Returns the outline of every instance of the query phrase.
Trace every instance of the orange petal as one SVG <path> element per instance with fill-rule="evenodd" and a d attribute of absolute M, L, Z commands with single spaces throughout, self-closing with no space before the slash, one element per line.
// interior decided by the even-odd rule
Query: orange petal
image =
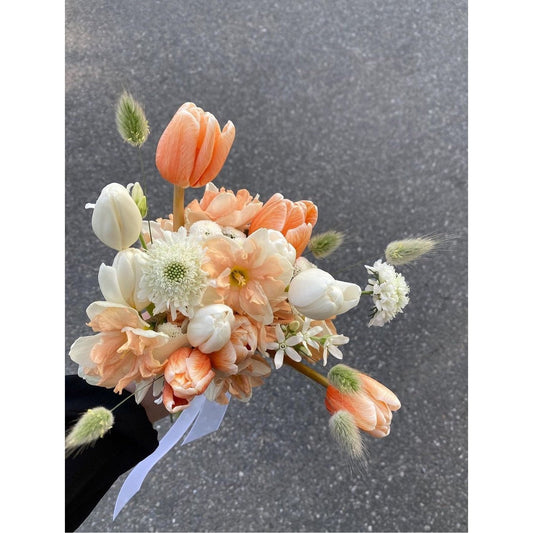
<path fill-rule="evenodd" d="M 308 244 L 311 237 L 312 231 L 312 224 L 303 224 L 295 228 L 289 230 L 285 236 L 288 242 L 295 248 L 296 252 L 296 257 L 301 256 Z"/>
<path fill-rule="evenodd" d="M 195 164 L 197 140 L 200 128 L 199 122 L 190 112 L 185 109 L 180 108 L 167 127 L 160 138 L 156 152 L 156 165 L 163 178 L 172 183 L 186 188 L 190 185 L 189 181 Z"/>
<path fill-rule="evenodd" d="M 206 169 L 197 182 L 192 187 L 201 187 L 212 181 L 217 176 L 225 162 L 235 138 L 235 128 L 232 122 L 230 120 L 224 127 L 220 136 L 215 135 L 214 147 L 212 157 L 210 162 Z"/>
<path fill-rule="evenodd" d="M 238 368 L 235 363 L 236 359 L 236 353 L 233 344 L 229 341 L 222 349 L 217 351 L 210 354 L 209 355 L 213 367 L 218 370 L 228 374 L 235 374 L 238 372 Z"/>
<path fill-rule="evenodd" d="M 194 168 L 191 175 L 190 182 L 192 187 L 198 181 L 207 168 L 212 158 L 214 149 L 217 130 L 219 130 L 219 124 L 215 117 L 208 112 L 201 116 L 200 127 L 196 148 L 197 152 Z"/>
<path fill-rule="evenodd" d="M 401 403 L 394 393 L 378 381 L 365 374 L 360 373 L 360 378 L 363 382 L 365 390 L 374 398 L 387 404 L 393 412 L 401 408 Z"/>
<path fill-rule="evenodd" d="M 314 227 L 317 221 L 318 217 L 318 210 L 316 206 L 313 202 L 305 200 L 301 201 L 304 205 L 305 205 L 307 209 L 305 222 L 310 224 Z"/>
<path fill-rule="evenodd" d="M 291 229 L 295 228 L 301 225 L 305 222 L 306 214 L 306 210 L 305 206 L 298 202 L 291 205 L 290 203 L 288 206 L 288 210 L 286 220 L 283 228 L 281 231 L 284 235 Z"/>
<path fill-rule="evenodd" d="M 252 220 L 249 230 L 249 234 L 250 234 L 261 228 L 266 228 L 280 231 L 284 228 L 288 207 L 287 203 L 283 201 L 283 196 L 276 192 L 263 206 L 262 208 Z"/>
<path fill-rule="evenodd" d="M 390 426 L 379 426 L 381 427 L 377 427 L 373 430 L 368 432 L 370 435 L 376 438 L 382 438 L 388 436 L 390 432 Z"/>

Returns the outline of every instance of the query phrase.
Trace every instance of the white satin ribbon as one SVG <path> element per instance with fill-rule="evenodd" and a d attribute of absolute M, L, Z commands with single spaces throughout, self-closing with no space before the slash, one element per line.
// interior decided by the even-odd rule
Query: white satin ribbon
<path fill-rule="evenodd" d="M 113 517 L 113 521 L 127 503 L 139 490 L 144 480 L 151 469 L 169 450 L 173 448 L 192 426 L 191 430 L 182 443 L 182 446 L 217 430 L 223 419 L 228 405 L 223 405 L 207 400 L 204 395 L 194 397 L 189 406 L 181 414 L 178 419 L 160 441 L 157 449 L 150 455 L 136 465 L 125 480 L 121 488 L 116 501 Z"/>

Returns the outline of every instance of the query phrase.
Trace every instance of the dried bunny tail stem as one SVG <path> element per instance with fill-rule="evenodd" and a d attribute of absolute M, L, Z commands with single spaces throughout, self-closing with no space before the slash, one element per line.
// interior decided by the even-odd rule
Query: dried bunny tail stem
<path fill-rule="evenodd" d="M 285 357 L 283 362 L 293 368 L 307 377 L 308 377 L 324 387 L 327 388 L 329 385 L 328 379 L 308 366 L 300 362 L 296 362 L 288 357 Z"/>

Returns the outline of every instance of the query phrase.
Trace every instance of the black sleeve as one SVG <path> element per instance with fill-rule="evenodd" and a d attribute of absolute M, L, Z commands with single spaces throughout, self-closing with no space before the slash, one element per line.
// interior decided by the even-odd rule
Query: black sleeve
<path fill-rule="evenodd" d="M 99 439 L 93 446 L 85 448 L 81 453 L 72 455 L 66 458 L 65 468 L 66 474 L 66 531 L 71 532 L 78 528 L 120 475 L 127 471 L 153 452 L 158 446 L 158 434 L 148 419 L 143 407 L 136 404 L 133 397 L 113 412 L 115 419 L 113 427 L 104 437 Z M 115 394 L 112 390 L 90 385 L 76 375 L 66 376 L 65 383 L 66 409 L 65 427 L 67 431 L 88 408 L 99 406 L 113 408 L 126 397 Z"/>

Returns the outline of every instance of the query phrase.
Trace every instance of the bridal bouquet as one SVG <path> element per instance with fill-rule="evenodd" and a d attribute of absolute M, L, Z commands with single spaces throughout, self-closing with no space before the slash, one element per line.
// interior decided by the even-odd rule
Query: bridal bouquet
<path fill-rule="evenodd" d="M 173 185 L 173 209 L 169 216 L 149 220 L 146 194 L 138 182 L 126 186 L 111 182 L 101 192 L 92 208 L 92 228 L 99 239 L 117 252 L 111 265 L 101 264 L 97 280 L 104 299 L 91 303 L 86 310 L 94 334 L 76 339 L 70 350 L 70 356 L 79 366 L 79 375 L 92 385 L 111 388 L 120 394 L 133 383 L 137 403 L 149 394 L 172 414 L 186 413 L 200 396 L 206 405 L 226 405 L 231 398 L 246 402 L 269 375 L 287 365 L 324 386 L 325 406 L 331 414 L 330 427 L 333 437 L 353 459 L 363 457 L 361 431 L 378 438 L 388 436 L 393 412 L 401 407 L 394 393 L 365 373 L 343 364 L 333 365 L 326 376 L 315 369 L 327 365 L 331 356 L 340 361 L 343 357 L 341 349 L 350 340 L 335 329 L 335 317 L 356 308 L 365 299 L 369 314 L 368 326 L 382 326 L 398 315 L 409 302 L 407 281 L 394 267 L 412 261 L 431 250 L 437 242 L 429 237 L 391 242 L 382 258 L 365 267 L 368 281 L 363 289 L 353 282 L 337 279 L 314 264 L 340 247 L 343 234 L 333 231 L 313 235 L 318 216 L 317 206 L 309 200 L 292 201 L 277 193 L 265 201 L 247 190 L 218 189 L 212 182 L 225 162 L 235 137 L 235 127 L 230 121 L 221 129 L 216 118 L 190 102 L 180 106 L 159 140 L 155 156 L 156 167 L 163 178 Z M 142 107 L 129 93 L 122 94 L 116 112 L 118 130 L 125 141 L 140 149 L 150 131 Z M 67 437 L 67 449 L 90 443 L 105 433 L 113 424 L 112 412 L 100 407 L 85 414 Z M 205 186 L 203 197 L 185 204 L 185 190 Z M 312 255 L 313 262 L 303 257 L 304 251 Z"/>

